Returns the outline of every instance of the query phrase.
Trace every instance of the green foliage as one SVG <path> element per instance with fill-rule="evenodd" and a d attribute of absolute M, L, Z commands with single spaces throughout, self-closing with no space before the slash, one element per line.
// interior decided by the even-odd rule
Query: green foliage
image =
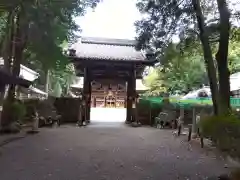
<path fill-rule="evenodd" d="M 26 114 L 26 108 L 24 104 L 17 101 L 15 101 L 12 105 L 12 109 L 11 107 L 13 114 L 14 120 L 22 120 Z"/>
<path fill-rule="evenodd" d="M 203 136 L 207 138 L 211 139 L 218 149 L 230 155 L 231 156 L 240 158 L 240 147 L 239 143 L 240 137 L 240 121 L 235 115 L 232 115 L 228 116 L 213 116 L 207 117 L 204 119 L 200 121 L 200 125 Z"/>
<path fill-rule="evenodd" d="M 163 81 L 162 83 L 160 72 L 157 71 L 157 69 L 155 69 L 147 75 L 144 79 L 144 84 L 148 87 L 149 87 L 148 91 L 144 94 L 146 95 L 149 96 L 160 96 L 165 93 L 166 93 L 166 89 L 163 85 Z"/>
<path fill-rule="evenodd" d="M 184 0 L 159 0 L 155 1 L 151 0 L 137 0 L 137 7 L 142 14 L 144 14 L 143 18 L 135 23 L 137 28 L 138 38 L 137 36 L 138 44 L 137 49 L 153 49 L 158 55 L 163 56 L 164 50 L 172 41 L 173 36 L 178 36 L 183 46 L 181 47 L 184 49 L 190 46 L 199 40 L 200 30 L 199 32 L 195 11 L 193 7 L 192 1 Z M 206 29 L 208 33 L 209 39 L 211 43 L 217 42 L 219 35 L 219 17 L 217 5 L 217 1 L 211 1 L 202 0 L 201 3 L 201 10 L 205 18 Z M 232 22 L 239 18 L 239 11 L 236 9 L 234 9 L 234 2 L 226 1 L 232 15 L 231 20 Z"/>
<path fill-rule="evenodd" d="M 2 31 L 7 27 L 8 22 L 6 19 L 8 13 L 15 12 L 21 15 L 22 41 L 26 41 L 23 50 L 23 61 L 22 63 L 35 70 L 42 76 L 41 83 L 44 84 L 48 70 L 57 72 L 53 74 L 59 74 L 58 72 L 65 72 L 69 63 L 69 59 L 63 54 L 63 48 L 67 48 L 67 46 L 73 42 L 75 42 L 78 37 L 75 32 L 80 31 L 80 27 L 75 23 L 74 17 L 84 15 L 86 8 L 90 7 L 94 8 L 100 0 L 79 0 L 57 1 L 52 2 L 47 0 L 35 1 L 22 1 L 18 0 L 13 2 L 5 1 L 0 3 L 0 48 L 2 43 L 1 39 L 6 35 L 6 31 Z M 60 82 L 61 86 L 64 83 Z"/>
<path fill-rule="evenodd" d="M 32 122 L 34 120 L 33 116 L 34 118 L 36 114 L 35 114 L 38 109 L 39 109 L 40 103 L 41 101 L 38 99 L 28 99 L 24 101 L 24 104 L 26 108 L 26 115 L 24 119 L 24 123 Z"/>
<path fill-rule="evenodd" d="M 231 73 L 235 73 L 240 71 L 240 29 L 238 28 L 233 28 L 232 31 L 231 35 L 232 35 L 230 40 L 229 49 L 229 69 Z"/>
<path fill-rule="evenodd" d="M 83 0 L 57 1 L 53 3 L 46 0 L 41 1 L 41 3 L 34 4 L 29 3 L 23 4 L 28 7 L 26 17 L 28 24 L 32 24 L 28 30 L 28 45 L 25 51 L 25 59 L 30 63 L 37 64 L 41 63 L 39 68 L 45 71 L 45 72 L 50 69 L 64 69 L 69 62 L 67 58 L 63 53 L 63 46 L 66 46 L 66 42 L 70 43 L 75 41 L 77 37 L 75 34 L 75 32 L 80 30 L 78 26 L 74 21 L 74 17 L 79 15 L 83 15 L 87 7 L 91 7 L 96 6 L 97 0 Z"/>
<path fill-rule="evenodd" d="M 206 33 L 205 40 L 218 48 L 219 36 L 220 25 L 217 1 L 196 1 L 200 3 L 200 12 L 196 12 L 196 9 L 193 8 L 193 1 L 183 0 L 161 0 L 157 1 L 147 0 L 138 0 L 137 6 L 140 12 L 144 14 L 143 18 L 141 20 L 136 22 L 137 32 L 138 35 L 137 40 L 137 49 L 149 49 L 153 50 L 161 64 L 161 66 L 170 65 L 170 68 L 163 67 L 163 73 L 161 76 L 166 76 L 162 82 L 166 81 L 164 87 L 171 84 L 171 87 L 167 87 L 167 91 L 174 92 L 179 90 L 183 91 L 190 90 L 189 88 L 195 88 L 207 80 L 205 71 L 203 70 L 204 64 L 199 63 L 191 67 L 192 63 L 197 60 L 199 62 L 203 60 L 202 48 L 199 37 L 203 34 L 203 32 L 197 21 L 196 15 L 203 14 L 202 18 L 203 22 L 206 26 Z M 211 88 L 215 105 L 217 101 L 216 96 L 218 89 L 214 89 L 217 85 L 214 64 L 208 61 L 212 61 L 211 50 L 206 45 L 209 43 L 205 43 L 205 56 L 208 51 L 208 56 L 204 58 L 210 81 Z M 172 45 L 173 37 L 177 36 L 180 42 L 177 46 L 176 50 L 172 51 L 168 51 L 169 47 L 172 50 Z M 236 58 L 232 57 L 234 62 L 230 63 L 234 72 L 238 70 L 238 65 L 236 68 Z M 237 12 L 235 10 L 229 9 L 232 14 L 231 21 L 235 20 Z M 227 8 L 234 7 L 231 1 L 227 1 Z M 197 71 L 198 67 L 200 67 L 200 71 Z M 228 48 L 224 47 L 222 51 Z M 181 62 L 181 68 L 178 62 Z M 169 76 L 165 74 L 169 72 Z M 182 61 L 183 58 L 186 62 Z M 225 84 L 228 84 L 226 80 Z M 224 67 L 226 70 L 227 66 Z"/>
<path fill-rule="evenodd" d="M 179 47 L 174 44 L 169 44 L 168 48 L 165 48 L 164 55 L 161 59 L 161 64 L 145 78 L 145 84 L 151 89 L 147 93 L 150 95 L 160 95 L 167 92 L 171 94 L 182 93 L 187 92 L 190 90 L 197 89 L 203 84 L 207 84 L 208 82 L 207 74 L 206 73 L 203 58 L 199 52 L 191 53 L 187 49 L 181 53 Z"/>
<path fill-rule="evenodd" d="M 62 94 L 62 90 L 61 86 L 59 82 L 56 82 L 54 85 L 52 92 L 52 95 L 55 97 L 60 97 Z"/>
<path fill-rule="evenodd" d="M 10 102 L 8 101 L 4 103 L 9 112 L 11 112 L 10 118 L 10 122 L 14 122 L 23 120 L 23 119 L 26 114 L 26 108 L 24 104 L 22 102 L 15 100 L 14 102 Z"/>
<path fill-rule="evenodd" d="M 70 85 L 73 84 L 74 80 L 75 80 L 75 76 L 73 64 L 68 64 L 65 69 L 61 70 L 52 70 L 50 73 L 50 91 L 55 97 L 66 96 L 68 95 L 70 89 Z"/>

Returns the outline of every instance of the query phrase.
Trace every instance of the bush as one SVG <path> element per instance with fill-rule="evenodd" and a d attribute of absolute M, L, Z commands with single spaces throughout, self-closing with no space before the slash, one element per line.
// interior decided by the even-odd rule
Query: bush
<path fill-rule="evenodd" d="M 5 104 L 7 113 L 9 113 L 9 117 L 10 119 L 9 123 L 19 121 L 23 119 L 26 113 L 26 109 L 25 105 L 21 102 L 17 100 L 15 100 L 12 102 L 7 101 L 3 104 Z"/>
<path fill-rule="evenodd" d="M 33 117 L 34 117 L 39 105 L 39 103 L 40 103 L 38 99 L 28 99 L 24 101 L 24 104 L 26 108 L 26 113 L 24 121 L 24 123 L 28 123 L 33 121 Z"/>
<path fill-rule="evenodd" d="M 20 121 L 25 117 L 26 113 L 26 108 L 24 104 L 18 101 L 16 101 L 12 103 L 11 108 L 12 113 L 13 111 L 12 115 L 13 121 Z"/>
<path fill-rule="evenodd" d="M 6 101 L 4 102 L 5 110 L 4 108 L 4 113 L 6 113 L 5 117 L 7 117 L 7 121 L 3 124 L 2 125 L 0 132 L 3 133 L 16 133 L 20 131 L 21 129 L 21 125 L 20 123 L 23 119 L 25 117 L 26 111 L 25 105 L 20 101 L 16 100 L 12 101 L 14 102 Z"/>
<path fill-rule="evenodd" d="M 202 135 L 206 138 L 207 138 L 211 139 L 215 146 L 220 150 L 227 153 L 229 156 L 240 158 L 240 143 L 239 145 L 240 139 L 240 120 L 234 115 L 230 115 L 228 116 L 212 116 L 204 118 L 200 123 L 200 127 Z"/>

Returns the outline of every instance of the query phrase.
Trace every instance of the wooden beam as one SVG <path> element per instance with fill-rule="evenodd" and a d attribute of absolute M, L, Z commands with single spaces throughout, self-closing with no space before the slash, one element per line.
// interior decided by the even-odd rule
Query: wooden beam
<path fill-rule="evenodd" d="M 127 63 L 126 61 L 122 62 L 105 61 L 104 60 L 100 62 L 94 62 L 94 64 L 92 60 L 90 64 L 89 61 L 85 64 L 82 61 L 78 63 L 75 63 L 75 67 L 76 73 L 78 76 L 83 76 L 84 74 L 84 68 L 87 67 L 91 70 L 91 74 L 99 73 L 103 75 L 105 75 L 108 73 L 113 72 L 116 74 L 112 74 L 115 76 L 122 73 L 129 75 L 130 73 L 131 75 L 132 67 L 135 66 L 136 73 L 137 78 L 141 78 L 142 76 L 143 71 L 145 67 L 145 65 L 136 63 Z"/>
<path fill-rule="evenodd" d="M 81 63 L 85 65 L 88 65 L 94 63 L 98 63 L 111 64 L 115 63 L 116 64 L 131 65 L 135 65 L 140 64 L 147 66 L 152 66 L 158 62 L 154 59 L 155 60 L 143 60 L 145 61 L 139 60 L 141 61 L 133 60 L 115 60 L 109 59 L 103 60 L 105 59 L 89 58 L 88 59 L 84 58 L 72 57 L 68 56 L 69 60 L 75 64 L 80 63 Z"/>
<path fill-rule="evenodd" d="M 92 75 L 92 79 L 97 80 L 112 79 L 116 81 L 128 81 L 126 80 L 130 78 L 126 76 L 121 77 L 117 76 L 113 76 L 107 75 L 108 76 L 104 75 L 97 75 L 99 76 L 94 75 L 93 77 Z"/>

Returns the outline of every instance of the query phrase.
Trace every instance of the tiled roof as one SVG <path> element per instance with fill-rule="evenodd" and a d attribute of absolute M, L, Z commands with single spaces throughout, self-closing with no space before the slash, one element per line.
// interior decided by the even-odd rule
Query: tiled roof
<path fill-rule="evenodd" d="M 82 38 L 80 42 L 74 45 L 72 48 L 76 50 L 76 57 L 83 59 L 88 59 L 109 60 L 118 60 L 139 61 L 147 61 L 146 57 L 145 56 L 142 51 L 137 51 L 134 46 L 136 41 L 132 40 L 114 39 L 93 38 Z"/>

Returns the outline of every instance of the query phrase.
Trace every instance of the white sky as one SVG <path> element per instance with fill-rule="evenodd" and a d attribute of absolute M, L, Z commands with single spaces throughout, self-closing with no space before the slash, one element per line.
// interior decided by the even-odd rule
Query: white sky
<path fill-rule="evenodd" d="M 82 31 L 81 36 L 99 37 L 113 38 L 124 39 L 134 39 L 136 35 L 134 23 L 135 21 L 140 20 L 142 15 L 139 12 L 136 6 L 136 0 L 102 0 L 93 11 L 90 7 L 84 17 L 77 17 L 76 20 L 77 24 L 81 27 Z M 240 10 L 240 0 L 229 0 L 232 4 L 230 8 L 234 10 Z M 173 42 L 178 42 L 178 37 L 177 36 L 173 37 Z M 234 23 L 239 23 L 238 21 Z"/>
<path fill-rule="evenodd" d="M 95 9 L 96 10 L 89 9 L 84 17 L 80 17 L 76 18 L 76 22 L 81 28 L 83 30 L 81 34 L 82 36 L 99 37 L 113 38 L 124 39 L 132 39 L 136 36 L 134 22 L 137 20 L 141 19 L 141 16 L 137 9 L 135 4 L 137 0 L 103 0 L 103 2 L 99 3 Z"/>

